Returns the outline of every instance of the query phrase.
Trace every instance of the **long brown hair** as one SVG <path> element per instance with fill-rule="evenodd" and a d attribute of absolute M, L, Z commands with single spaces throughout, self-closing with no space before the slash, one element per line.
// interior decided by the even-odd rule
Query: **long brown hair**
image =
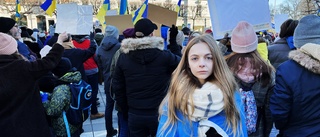
<path fill-rule="evenodd" d="M 266 87 L 270 82 L 272 78 L 272 74 L 274 70 L 274 69 L 272 66 L 262 59 L 260 55 L 256 49 L 255 51 L 248 53 L 236 53 L 234 52 L 227 56 L 226 59 L 228 65 L 233 73 L 236 74 L 240 71 L 245 63 L 245 59 L 248 58 L 250 59 L 250 63 L 253 71 L 251 71 L 255 81 L 261 81 L 262 85 L 262 87 Z"/>
<path fill-rule="evenodd" d="M 190 119 L 191 114 L 188 111 L 188 99 L 193 100 L 192 95 L 196 88 L 200 88 L 202 86 L 199 81 L 192 73 L 189 67 L 188 59 L 188 55 L 190 50 L 192 46 L 198 43 L 206 43 L 210 50 L 213 57 L 213 67 L 212 74 L 205 80 L 217 85 L 223 93 L 223 99 L 225 104 L 224 109 L 226 116 L 227 121 L 226 122 L 229 128 L 231 128 L 234 135 L 239 135 L 239 131 L 238 127 L 240 124 L 240 114 L 237 109 L 236 104 L 234 99 L 234 95 L 237 88 L 237 84 L 232 73 L 229 69 L 222 54 L 213 37 L 208 34 L 204 34 L 206 35 L 201 35 L 194 38 L 189 42 L 185 49 L 179 65 L 173 73 L 169 89 L 167 94 L 160 106 L 159 111 L 160 115 L 162 114 L 167 115 L 168 118 L 164 125 L 160 130 L 160 135 L 164 135 L 164 132 L 167 128 L 169 133 L 172 130 L 173 126 L 179 119 L 176 113 L 176 110 L 180 111 Z M 162 111 L 163 106 L 167 106 L 168 110 L 167 113 Z M 194 108 L 194 104 L 189 104 L 193 107 Z M 193 114 L 194 109 L 192 111 Z"/>

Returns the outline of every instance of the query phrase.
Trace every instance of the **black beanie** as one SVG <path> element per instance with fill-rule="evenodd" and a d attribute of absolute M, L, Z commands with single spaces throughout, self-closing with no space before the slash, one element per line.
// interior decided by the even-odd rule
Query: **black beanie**
<path fill-rule="evenodd" d="M 53 74 L 60 78 L 61 77 L 67 73 L 68 72 L 72 70 L 72 65 L 69 59 L 64 57 L 62 57 L 60 61 L 56 67 L 56 69 L 55 67 L 52 71 Z"/>
<path fill-rule="evenodd" d="M 30 36 L 27 30 L 27 27 L 23 26 L 21 28 L 20 26 L 21 32 L 21 37 L 25 37 L 29 38 Z"/>
<path fill-rule="evenodd" d="M 0 32 L 7 33 L 13 28 L 16 23 L 16 21 L 10 18 L 4 17 L 0 17 L 0 25 L 1 23 L 0 28 Z"/>
<path fill-rule="evenodd" d="M 137 38 L 142 37 L 149 36 L 153 31 L 158 29 L 157 25 L 152 22 L 148 19 L 147 18 L 143 18 L 143 19 L 138 20 L 134 26 L 135 33 L 136 37 L 139 37 Z"/>

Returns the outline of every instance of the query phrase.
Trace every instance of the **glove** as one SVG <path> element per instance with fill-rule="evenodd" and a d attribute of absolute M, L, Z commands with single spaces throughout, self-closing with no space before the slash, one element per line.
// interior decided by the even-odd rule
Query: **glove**
<path fill-rule="evenodd" d="M 47 101 L 48 101 L 48 93 L 40 91 L 40 94 L 42 102 L 43 103 Z"/>
<path fill-rule="evenodd" d="M 178 27 L 177 27 L 174 25 L 172 25 L 172 26 L 169 31 L 170 31 L 170 40 L 172 40 L 176 41 L 176 37 L 178 33 Z"/>
<path fill-rule="evenodd" d="M 89 38 L 90 36 L 90 41 L 93 40 L 95 40 L 94 37 L 95 36 L 93 32 L 90 31 L 90 35 Z"/>

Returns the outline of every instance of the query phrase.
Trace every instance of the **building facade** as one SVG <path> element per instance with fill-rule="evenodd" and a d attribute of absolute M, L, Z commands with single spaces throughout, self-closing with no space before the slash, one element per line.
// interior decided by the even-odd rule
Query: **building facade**
<path fill-rule="evenodd" d="M 180 15 L 177 20 L 177 26 L 180 28 L 184 27 L 188 27 L 192 30 L 198 31 L 202 32 L 211 27 L 211 22 L 207 2 L 207 0 L 182 0 L 180 10 Z M 42 31 L 48 31 L 50 25 L 54 25 L 56 22 L 56 16 L 54 15 L 51 17 L 46 14 L 40 7 L 39 1 L 33 5 L 29 6 L 24 6 L 23 3 L 20 3 L 21 7 L 21 17 L 19 21 L 18 19 L 18 24 L 26 26 L 31 29 L 36 28 Z M 15 7 L 15 3 L 10 3 L 1 3 L 0 8 L 0 15 L 6 17 L 10 17 L 14 18 L 15 12 L 13 12 Z M 149 4 L 150 3 L 161 6 L 169 9 L 174 10 L 179 0 L 149 0 Z M 67 2 L 75 2 L 79 4 L 92 4 L 94 8 L 94 13 L 95 15 L 101 4 L 104 0 L 99 0 L 101 1 L 95 0 L 70 0 Z M 128 0 L 128 4 L 129 14 L 132 14 L 145 0 Z M 119 0 L 111 0 L 111 9 L 118 9 L 119 5 Z M 93 23 L 97 20 L 94 15 Z M 60 0 L 59 3 L 63 3 L 65 1 Z M 11 8 L 13 10 L 7 10 Z"/>

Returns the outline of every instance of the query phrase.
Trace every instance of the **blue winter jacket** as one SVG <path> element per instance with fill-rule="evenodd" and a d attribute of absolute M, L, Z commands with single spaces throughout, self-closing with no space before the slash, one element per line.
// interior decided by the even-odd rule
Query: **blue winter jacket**
<path fill-rule="evenodd" d="M 168 134 L 168 129 L 165 130 L 164 134 L 160 135 L 161 128 L 163 127 L 167 119 L 167 115 L 162 114 L 160 117 L 157 133 L 157 137 L 198 137 L 198 130 L 199 122 L 193 122 L 192 120 L 192 125 L 190 125 L 188 121 L 189 121 L 187 117 L 183 115 L 180 111 L 177 111 L 177 115 L 180 120 L 181 118 L 181 121 L 176 121 L 178 122 L 174 125 L 172 130 Z M 247 131 L 245 121 L 244 107 L 241 100 L 240 94 L 237 92 L 235 95 L 235 100 L 237 107 L 240 112 L 240 119 L 241 129 L 239 129 L 239 133 L 242 133 L 235 136 L 239 137 L 247 137 Z M 227 129 L 228 127 L 227 126 L 225 112 L 223 111 L 218 114 L 208 119 L 210 121 L 214 123 L 220 127 L 223 131 L 231 137 L 234 136 L 232 132 L 232 129 Z M 167 111 L 167 106 L 162 107 L 164 113 L 168 112 Z"/>
<path fill-rule="evenodd" d="M 289 53 L 289 57 L 291 60 L 286 61 L 278 67 L 276 75 L 276 84 L 274 89 L 274 93 L 270 99 L 270 108 L 275 124 L 276 128 L 279 129 L 283 136 L 297 137 L 316 136 L 320 135 L 320 78 L 320 62 L 313 58 L 312 58 L 298 50 L 296 51 L 292 51 Z"/>

